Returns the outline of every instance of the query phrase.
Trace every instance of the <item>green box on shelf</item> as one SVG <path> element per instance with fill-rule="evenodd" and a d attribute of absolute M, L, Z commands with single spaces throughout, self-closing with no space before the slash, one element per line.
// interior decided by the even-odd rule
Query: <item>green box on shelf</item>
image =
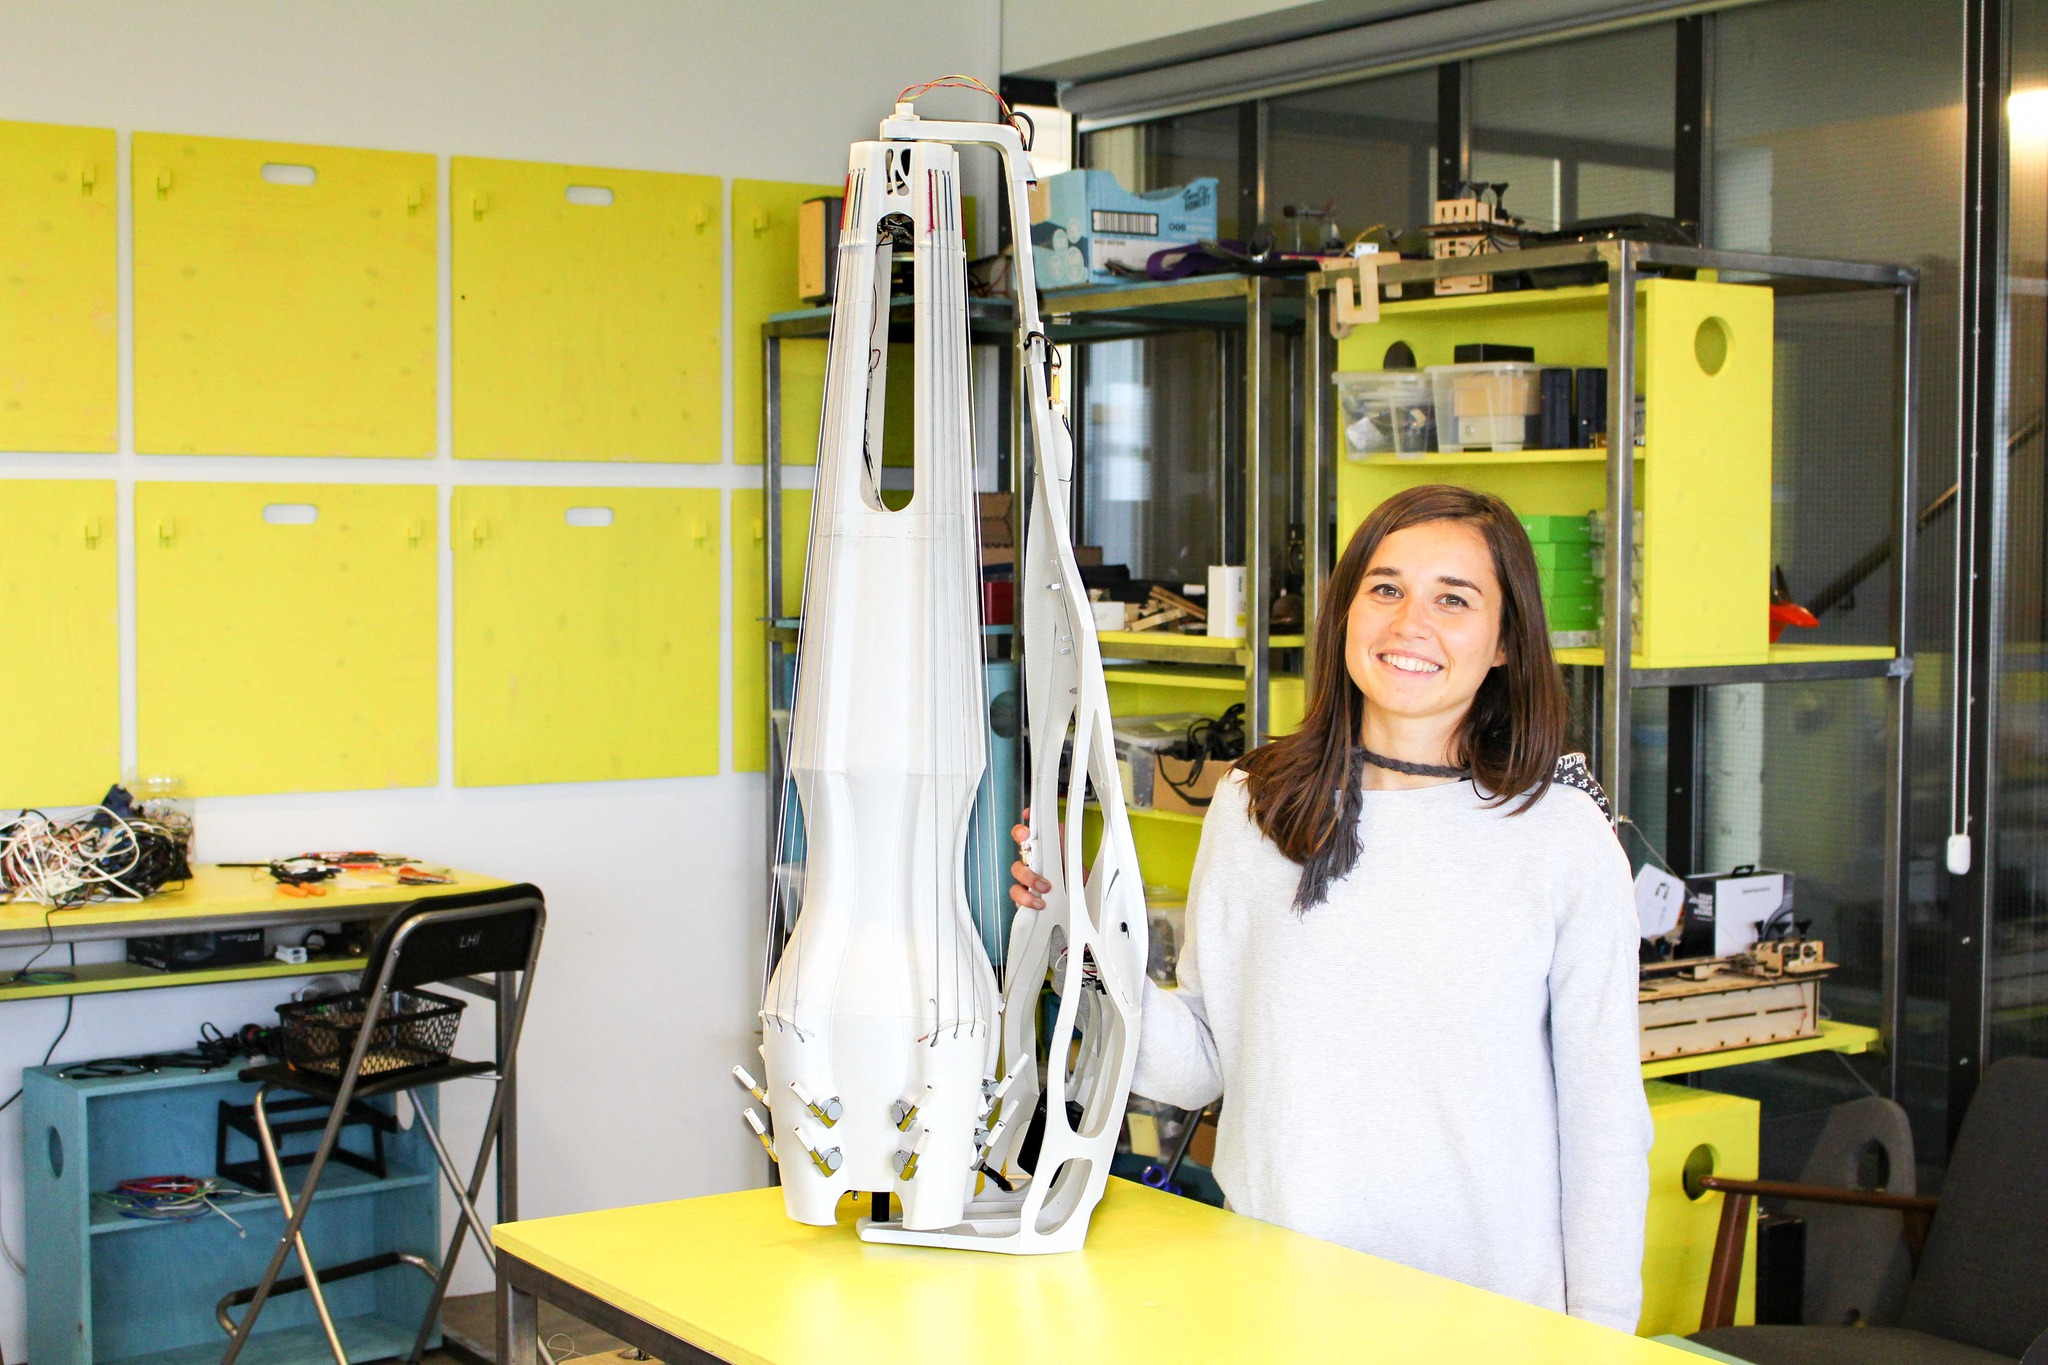
<path fill-rule="evenodd" d="M 1568 542 L 1536 541 L 1531 544 L 1538 567 L 1541 572 L 1590 570 L 1592 545 L 1586 542 Z"/>
<path fill-rule="evenodd" d="M 1598 600 L 1601 590 L 1600 581 L 1593 572 L 1589 561 L 1575 568 L 1553 570 L 1539 566 L 1539 578 L 1542 595 L 1547 600 L 1585 598 Z"/>
<path fill-rule="evenodd" d="M 1544 605 L 1547 624 L 1552 631 L 1596 629 L 1599 620 L 1600 606 L 1598 599 L 1571 598 L 1554 600 L 1546 599 Z"/>
<path fill-rule="evenodd" d="M 1520 515 L 1519 519 L 1532 542 L 1540 547 L 1544 545 L 1591 545 L 1591 530 L 1586 516 L 1544 515 Z"/>

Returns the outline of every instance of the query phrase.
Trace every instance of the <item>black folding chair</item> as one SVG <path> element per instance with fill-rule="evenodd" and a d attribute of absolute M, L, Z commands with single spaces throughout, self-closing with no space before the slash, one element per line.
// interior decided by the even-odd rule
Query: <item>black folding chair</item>
<path fill-rule="evenodd" d="M 302 1234 L 304 1219 L 339 1140 L 351 1100 L 415 1090 L 459 1078 L 493 1076 L 497 1081 L 471 1178 L 463 1183 L 444 1142 L 423 1106 L 414 1108 L 444 1178 L 461 1207 L 460 1220 L 438 1268 L 410 1254 L 394 1253 L 336 1267 L 326 1276 L 330 1282 L 404 1263 L 434 1277 L 434 1290 L 409 1358 L 416 1365 L 435 1326 L 466 1232 L 495 1269 L 495 1254 L 474 1204 L 495 1148 L 500 1150 L 500 1216 L 515 1216 L 505 1205 L 516 1193 L 509 1104 L 517 1049 L 546 918 L 542 894 L 530 884 L 424 899 L 399 909 L 382 928 L 367 957 L 361 1027 L 345 1060 L 337 1056 L 335 1075 L 278 1062 L 243 1070 L 239 1078 L 259 1085 L 253 1104 L 260 1149 L 287 1222 L 260 1282 L 222 1300 L 216 1315 L 232 1335 L 221 1365 L 232 1365 L 248 1342 L 267 1299 L 275 1292 L 308 1291 L 337 1365 L 349 1365 Z M 496 1014 L 496 1059 L 489 1062 L 463 1062 L 452 1057 L 390 1070 L 392 1030 L 375 1027 L 389 1018 L 393 993 L 438 983 L 492 1001 Z M 332 1107 L 295 1198 L 287 1186 L 266 1100 L 274 1088 L 295 1091 L 328 1103 Z M 296 1251 L 302 1276 L 280 1280 L 287 1256 Z M 248 1309 L 237 1324 L 228 1309 L 245 1302 Z"/>

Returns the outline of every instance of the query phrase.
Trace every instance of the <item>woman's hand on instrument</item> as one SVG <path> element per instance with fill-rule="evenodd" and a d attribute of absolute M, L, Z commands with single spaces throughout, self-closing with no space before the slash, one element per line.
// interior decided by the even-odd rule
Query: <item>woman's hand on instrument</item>
<path fill-rule="evenodd" d="M 1014 881 L 1009 893 L 1012 900 L 1019 908 L 1041 910 L 1045 908 L 1043 894 L 1051 889 L 1051 883 L 1032 870 L 1021 855 L 1013 864 L 1011 870 Z M 1012 827 L 1012 837 L 1019 846 L 1020 854 L 1028 854 L 1031 848 L 1030 809 L 1026 808 L 1022 813 L 1024 822 Z"/>

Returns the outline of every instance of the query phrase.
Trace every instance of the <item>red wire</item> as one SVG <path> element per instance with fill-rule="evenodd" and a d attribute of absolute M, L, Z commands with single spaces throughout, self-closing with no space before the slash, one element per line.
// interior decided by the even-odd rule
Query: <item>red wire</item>
<path fill-rule="evenodd" d="M 998 104 L 1002 122 L 1017 127 L 1017 116 L 1005 99 L 979 79 L 969 76 L 954 74 L 904 88 L 897 97 L 897 103 L 912 101 L 935 89 L 966 89 L 987 95 Z"/>

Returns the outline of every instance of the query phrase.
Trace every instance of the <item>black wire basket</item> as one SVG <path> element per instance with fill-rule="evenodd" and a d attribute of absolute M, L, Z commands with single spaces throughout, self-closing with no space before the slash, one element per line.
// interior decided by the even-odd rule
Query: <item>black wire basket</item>
<path fill-rule="evenodd" d="M 394 990 L 389 993 L 382 1017 L 369 1026 L 373 1032 L 358 1074 L 363 1077 L 380 1076 L 441 1064 L 449 1060 L 465 1003 L 424 991 Z M 286 1062 L 294 1068 L 339 1079 L 363 1027 L 367 993 L 358 991 L 278 1005 L 282 1049 Z"/>

